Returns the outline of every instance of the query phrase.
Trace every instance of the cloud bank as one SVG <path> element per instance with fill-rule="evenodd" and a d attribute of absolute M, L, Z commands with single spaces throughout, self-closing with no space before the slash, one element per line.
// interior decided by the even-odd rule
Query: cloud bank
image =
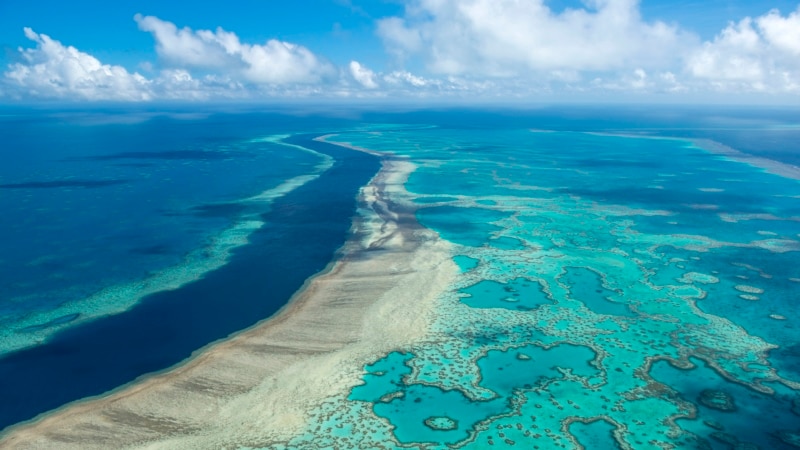
<path fill-rule="evenodd" d="M 432 72 L 454 75 L 518 76 L 530 71 L 590 71 L 620 69 L 634 66 L 661 67 L 673 64 L 680 48 L 690 39 L 677 29 L 661 22 L 645 23 L 640 17 L 637 0 L 597 0 L 590 2 L 593 8 L 567 10 L 557 13 L 550 9 L 543 0 L 516 1 L 512 0 L 415 0 L 407 6 L 405 17 L 394 17 L 381 20 L 378 24 L 378 34 L 394 53 L 402 57 L 422 55 Z"/>
<path fill-rule="evenodd" d="M 130 73 L 123 67 L 104 64 L 89 54 L 82 52 L 71 46 L 66 46 L 44 34 L 38 34 L 29 28 L 24 28 L 25 36 L 37 45 L 33 49 L 19 49 L 21 61 L 10 65 L 5 73 L 6 81 L 32 97 L 43 97 L 61 99 L 104 100 L 137 101 L 152 99 L 151 88 L 151 81 L 136 73 Z"/>
<path fill-rule="evenodd" d="M 306 48 L 299 45 L 272 39 L 263 44 L 243 44 L 236 34 L 217 27 L 216 31 L 204 30 L 194 31 L 187 27 L 179 29 L 173 23 L 165 21 L 153 16 L 144 16 L 137 14 L 134 18 L 140 29 L 151 33 L 156 41 L 156 52 L 168 65 L 181 68 L 197 68 L 223 71 L 228 75 L 250 83 L 282 85 L 292 83 L 302 84 L 319 83 L 326 76 L 334 73 L 334 69 Z"/>
<path fill-rule="evenodd" d="M 375 21 L 376 36 L 385 44 L 388 71 L 370 68 L 351 54 L 349 64 L 339 68 L 303 45 L 274 39 L 259 43 L 244 43 L 234 32 L 223 30 L 193 30 L 156 17 L 137 14 L 134 19 L 140 30 L 152 34 L 157 60 L 144 62 L 146 76 L 117 65 L 104 64 L 95 57 L 28 28 L 23 31 L 35 46 L 18 49 L 17 61 L 7 66 L 0 82 L 0 98 L 120 101 L 242 99 L 330 97 L 505 99 L 534 98 L 538 95 L 607 95 L 615 92 L 693 96 L 697 94 L 800 94 L 800 8 L 786 15 L 776 10 L 728 24 L 714 38 L 705 42 L 677 25 L 642 19 L 638 0 L 586 0 L 582 6 L 556 11 L 544 0 L 406 0 L 404 14 Z"/>
<path fill-rule="evenodd" d="M 784 17 L 776 9 L 754 19 L 748 17 L 731 24 L 719 33 L 713 41 L 701 42 L 698 37 L 676 26 L 657 21 L 647 22 L 641 17 L 638 0 L 587 0 L 584 8 L 569 8 L 559 12 L 553 10 L 542 0 L 410 0 L 403 16 L 386 18 L 378 22 L 378 34 L 398 61 L 405 63 L 418 59 L 432 73 L 473 78 L 526 80 L 528 86 L 538 86 L 545 91 L 553 88 L 580 92 L 593 89 L 660 92 L 797 92 L 800 63 L 800 8 Z"/>
<path fill-rule="evenodd" d="M 737 23 L 730 24 L 710 42 L 705 43 L 690 54 L 687 63 L 687 71 L 697 79 L 707 80 L 715 89 L 726 91 L 800 92 L 800 7 L 784 18 L 776 9 L 755 19 L 748 17 Z"/>

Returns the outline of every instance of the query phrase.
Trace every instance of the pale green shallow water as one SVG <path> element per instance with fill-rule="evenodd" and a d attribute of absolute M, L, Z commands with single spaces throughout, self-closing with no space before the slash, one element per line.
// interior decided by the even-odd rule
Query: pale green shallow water
<path fill-rule="evenodd" d="M 603 136 L 569 132 L 533 133 L 526 130 L 474 130 L 431 128 L 342 134 L 331 139 L 406 157 L 420 166 L 405 185 L 418 209 L 418 220 L 453 245 L 453 258 L 463 272 L 437 302 L 437 319 L 426 343 L 396 351 L 366 367 L 364 375 L 347 398 L 331 398 L 314 412 L 311 430 L 286 445 L 292 448 L 575 448 L 582 444 L 589 448 L 798 448 L 800 437 L 800 354 L 797 350 L 800 288 L 800 226 L 800 183 L 696 148 L 686 141 Z"/>

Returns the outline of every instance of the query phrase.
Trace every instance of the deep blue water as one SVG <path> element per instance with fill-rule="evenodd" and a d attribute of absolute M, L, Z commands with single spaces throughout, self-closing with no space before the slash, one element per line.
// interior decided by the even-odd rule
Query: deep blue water
<path fill-rule="evenodd" d="M 228 264 L 179 289 L 151 295 L 131 310 L 61 331 L 44 344 L 6 355 L 0 362 L 0 429 L 77 399 L 102 393 L 131 381 L 143 374 L 164 369 L 179 362 L 204 345 L 250 326 L 279 310 L 307 278 L 325 267 L 346 238 L 355 209 L 355 193 L 378 171 L 379 163 L 374 157 L 327 144 L 311 141 L 312 136 L 296 135 L 288 141 L 328 155 L 335 159 L 335 164 L 317 179 L 276 200 L 269 211 L 261 216 L 266 225 L 250 236 L 250 244 L 237 249 Z"/>
<path fill-rule="evenodd" d="M 233 203 L 279 185 L 284 180 L 312 172 L 319 157 L 268 142 L 249 142 L 254 138 L 287 131 L 267 115 L 220 115 L 201 120 L 180 120 L 166 117 L 142 118 L 134 114 L 100 115 L 28 113 L 0 119 L 0 209 L 4 212 L 0 220 L 1 252 L 0 261 L 0 327 L 18 323 L 31 313 L 40 313 L 42 318 L 26 318 L 34 326 L 59 317 L 54 310 L 70 302 L 83 300 L 103 288 L 142 279 L 168 267 L 182 264 L 188 252 L 208 245 L 211 239 L 246 212 Z M 75 308 L 82 314 L 102 312 L 103 306 Z M 103 303 L 124 302 L 121 298 L 106 298 Z M 0 342 L 0 353 L 7 351 L 9 344 Z M 96 123 L 102 119 L 113 123 Z"/>

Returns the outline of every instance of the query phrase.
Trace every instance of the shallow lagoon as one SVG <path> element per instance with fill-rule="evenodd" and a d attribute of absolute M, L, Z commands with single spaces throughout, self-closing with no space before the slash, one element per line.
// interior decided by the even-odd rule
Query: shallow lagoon
<path fill-rule="evenodd" d="M 800 243 L 800 183 L 709 152 L 686 141 L 645 136 L 616 136 L 571 132 L 533 133 L 525 129 L 440 128 L 339 134 L 333 140 L 398 155 L 419 165 L 406 184 L 408 199 L 418 205 L 417 219 L 452 244 L 453 257 L 463 273 L 437 305 L 437 319 L 427 341 L 375 362 L 347 399 L 333 399 L 318 411 L 325 413 L 321 425 L 358 421 L 367 433 L 352 428 L 348 441 L 367 445 L 430 448 L 577 448 L 723 448 L 753 444 L 765 448 L 795 448 L 800 418 L 791 406 L 800 402 L 799 356 L 796 351 L 800 267 L 796 264 Z M 705 388 L 706 394 L 736 397 L 736 410 L 710 410 L 697 395 Z M 752 426 L 771 414 L 772 426 L 762 429 Z M 290 447 L 309 444 L 300 436 Z"/>

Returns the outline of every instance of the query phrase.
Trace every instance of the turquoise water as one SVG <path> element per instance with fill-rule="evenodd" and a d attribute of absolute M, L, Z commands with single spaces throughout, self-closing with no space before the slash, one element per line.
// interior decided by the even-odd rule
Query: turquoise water
<path fill-rule="evenodd" d="M 354 422 L 346 441 L 377 448 L 624 448 L 647 449 L 676 448 L 797 448 L 800 429 L 800 352 L 798 346 L 800 315 L 800 182 L 709 152 L 683 139 L 595 134 L 569 130 L 565 120 L 551 133 L 531 132 L 527 127 L 442 125 L 438 127 L 343 133 L 331 139 L 408 158 L 418 166 L 407 181 L 405 199 L 417 204 L 417 219 L 449 243 L 460 274 L 436 304 L 436 319 L 424 342 L 388 355 L 365 368 L 365 375 L 347 398 L 333 398 L 313 416 L 319 427 Z M 303 449 L 311 445 L 308 433 L 289 444 Z M 679 137 L 703 133 L 660 130 L 656 132 Z M 718 404 L 732 398 L 737 407 L 723 411 Z M 624 121 L 618 121 L 608 131 L 624 131 Z M 338 446 L 335 435 L 319 445 Z M 592 131 L 607 131 L 597 122 Z M 770 426 L 760 425 L 769 416 Z"/>

